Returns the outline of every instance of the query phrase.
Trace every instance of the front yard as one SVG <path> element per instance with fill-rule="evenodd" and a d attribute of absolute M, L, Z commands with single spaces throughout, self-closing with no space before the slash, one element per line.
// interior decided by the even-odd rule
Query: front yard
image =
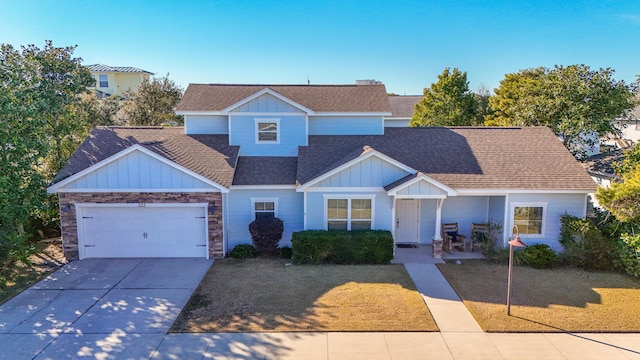
<path fill-rule="evenodd" d="M 351 265 L 285 266 L 285 260 L 259 258 L 242 260 L 227 258 L 215 262 L 173 326 L 172 332 L 239 332 L 294 331 L 439 331 L 429 311 L 406 271 L 402 265 Z"/>
<path fill-rule="evenodd" d="M 462 265 L 448 264 L 440 264 L 439 268 L 483 329 L 490 332 L 640 332 L 640 280 L 618 273 L 589 272 L 581 270 L 565 268 L 538 270 L 529 267 L 519 266 L 514 267 L 512 285 L 511 316 L 506 316 L 506 302 L 508 269 L 507 265 L 496 265 L 479 260 L 474 261 L 464 261 Z"/>
<path fill-rule="evenodd" d="M 3 284 L 0 284 L 0 305 L 7 301 L 22 291 L 26 289 L 62 266 L 67 263 L 62 251 L 61 238 L 55 238 L 40 241 L 36 244 L 37 248 L 37 252 L 30 257 L 31 265 L 17 264 L 10 269 L 7 273 L 7 278 Z"/>

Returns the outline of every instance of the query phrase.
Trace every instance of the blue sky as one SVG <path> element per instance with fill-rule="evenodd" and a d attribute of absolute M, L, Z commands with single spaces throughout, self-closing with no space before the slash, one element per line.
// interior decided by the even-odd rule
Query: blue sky
<path fill-rule="evenodd" d="M 583 63 L 593 68 L 610 67 L 616 70 L 615 79 L 632 82 L 640 71 L 640 1 L 632 0 L 478 1 L 336 1 L 332 0 L 316 1 L 134 1 L 0 0 L 0 42 L 15 45 L 35 44 L 43 48 L 45 39 L 52 39 L 56 46 L 78 45 L 75 55 L 84 59 L 84 64 L 101 63 L 114 66 L 136 66 L 163 76 L 167 72 L 175 82 L 184 87 L 190 83 L 236 83 L 305 84 L 308 77 L 312 84 L 352 84 L 357 79 L 376 79 L 385 83 L 388 91 L 403 94 L 421 94 L 423 88 L 429 86 L 446 66 L 467 71 L 471 89 L 476 90 L 482 84 L 491 89 L 497 87 L 505 74 L 531 67 Z"/>

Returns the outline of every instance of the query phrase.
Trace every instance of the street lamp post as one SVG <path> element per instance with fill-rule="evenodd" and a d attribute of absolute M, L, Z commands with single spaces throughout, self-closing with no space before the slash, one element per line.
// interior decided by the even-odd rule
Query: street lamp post
<path fill-rule="evenodd" d="M 507 315 L 510 316 L 511 295 L 512 275 L 513 261 L 514 247 L 523 247 L 527 245 L 520 240 L 519 233 L 517 225 L 514 225 L 512 230 L 512 234 L 515 234 L 515 238 L 508 242 L 510 248 L 509 257 L 508 279 L 507 298 Z M 515 233 L 513 230 L 515 228 Z"/>

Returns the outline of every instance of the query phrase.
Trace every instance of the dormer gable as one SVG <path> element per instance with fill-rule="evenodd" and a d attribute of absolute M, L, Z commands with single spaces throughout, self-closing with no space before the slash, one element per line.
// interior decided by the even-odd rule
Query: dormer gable
<path fill-rule="evenodd" d="M 268 88 L 266 88 L 249 97 L 226 108 L 220 111 L 221 114 L 238 113 L 276 113 L 299 114 L 313 114 L 314 111 L 287 98 Z"/>

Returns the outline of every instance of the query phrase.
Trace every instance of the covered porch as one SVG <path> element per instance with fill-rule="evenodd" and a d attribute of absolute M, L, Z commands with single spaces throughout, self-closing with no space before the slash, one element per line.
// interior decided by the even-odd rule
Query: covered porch
<path fill-rule="evenodd" d="M 443 263 L 446 261 L 452 261 L 459 260 L 461 261 L 477 259 L 483 259 L 484 257 L 480 252 L 476 251 L 472 252 L 455 250 L 451 253 L 443 252 L 441 257 L 437 258 L 433 256 L 432 244 L 419 244 L 412 247 L 398 247 L 396 246 L 393 260 L 390 262 L 397 264 L 432 264 Z"/>
<path fill-rule="evenodd" d="M 418 173 L 389 185 L 386 189 L 393 201 L 392 218 L 394 242 L 398 244 L 423 246 L 428 245 L 433 258 L 450 257 L 456 250 L 448 249 L 452 254 L 442 253 L 443 237 L 442 224 L 456 224 L 457 234 L 464 235 L 466 243 L 470 244 L 472 235 L 473 224 L 486 224 L 490 222 L 504 224 L 508 200 L 506 195 L 475 194 L 471 195 L 462 195 L 457 191 L 438 182 L 423 174 Z M 459 250 L 470 250 L 471 246 L 465 245 Z M 499 240 L 503 240 L 503 234 L 498 234 Z M 465 258 L 459 254 L 456 254 L 456 258 Z"/>

